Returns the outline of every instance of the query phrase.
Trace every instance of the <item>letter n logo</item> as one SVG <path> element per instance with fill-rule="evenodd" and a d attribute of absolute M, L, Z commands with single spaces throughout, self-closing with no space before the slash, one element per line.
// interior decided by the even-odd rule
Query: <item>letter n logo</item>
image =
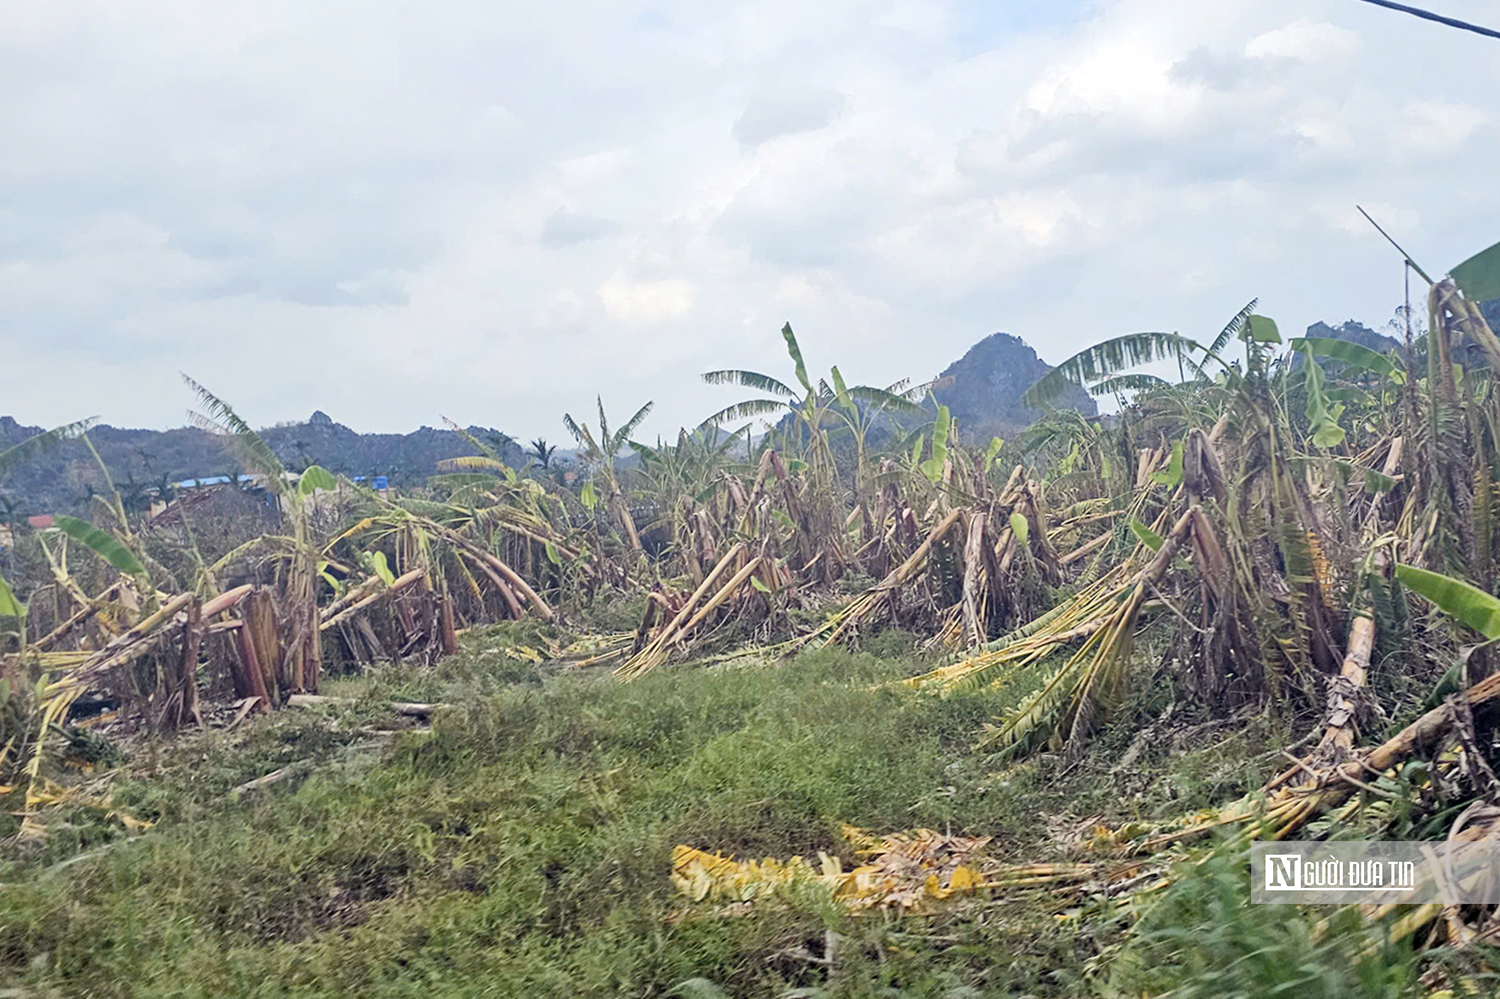
<path fill-rule="evenodd" d="M 1265 891 L 1291 891 L 1300 890 L 1300 858 L 1297 854 L 1277 855 L 1268 854 L 1265 858 Z"/>

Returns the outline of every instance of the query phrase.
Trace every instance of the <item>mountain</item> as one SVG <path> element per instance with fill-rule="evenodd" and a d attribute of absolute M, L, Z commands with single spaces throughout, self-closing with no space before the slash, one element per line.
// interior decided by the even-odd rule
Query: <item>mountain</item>
<path fill-rule="evenodd" d="M 284 464 L 295 471 L 314 463 L 346 475 L 387 476 L 394 485 L 418 484 L 434 472 L 441 459 L 477 453 L 464 436 L 451 430 L 423 427 L 409 434 L 361 434 L 318 411 L 306 423 L 284 424 L 258 431 Z M 193 427 L 159 431 L 98 425 L 90 429 L 89 436 L 127 504 L 140 501 L 148 491 L 196 479 L 205 479 L 241 470 L 221 437 Z M 104 484 L 97 465 L 84 443 L 74 440 L 19 465 L 0 480 L 0 516 L 14 505 L 14 515 L 74 511 L 85 505 L 91 492 L 102 491 Z M 0 452 L 46 429 L 21 425 L 9 415 L 0 417 Z M 492 428 L 470 427 L 468 432 L 498 450 L 503 440 Z M 508 462 L 521 463 L 521 449 L 513 443 L 502 453 Z"/>
<path fill-rule="evenodd" d="M 315 462 L 343 475 L 387 476 L 395 486 L 417 484 L 435 472 L 438 460 L 477 453 L 460 433 L 425 426 L 409 434 L 361 434 L 317 410 L 306 422 L 270 427 L 259 432 L 286 465 L 297 470 Z M 933 394 L 957 418 L 963 443 L 980 446 L 992 436 L 1011 436 L 1034 421 L 1039 412 L 1020 405 L 1023 393 L 1051 369 L 1024 340 L 1006 333 L 994 333 L 975 344 L 939 376 L 946 383 Z M 90 430 L 90 437 L 126 501 L 140 500 L 151 490 L 194 479 L 205 479 L 240 470 L 220 437 L 192 427 L 158 431 L 100 425 Z M 31 513 L 79 511 L 104 482 L 86 446 L 75 441 L 20 465 L 0 480 L 0 520 Z M 1319 322 L 1309 327 L 1306 336 L 1349 340 L 1382 352 L 1402 344 L 1352 320 L 1337 326 Z M 46 428 L 22 426 L 10 416 L 0 416 L 0 452 Z M 1054 406 L 1097 417 L 1097 404 L 1082 388 L 1073 388 L 1054 401 Z M 492 428 L 469 427 L 468 432 L 499 450 L 504 437 Z M 520 443 L 511 443 L 502 452 L 507 462 L 518 465 L 525 462 Z M 1481 306 L 1492 327 L 1500 330 L 1499 299 Z M 895 428 L 882 425 L 870 440 L 877 447 Z M 559 448 L 554 460 L 566 460 L 570 453 Z"/>
<path fill-rule="evenodd" d="M 1355 320 L 1350 320 L 1335 328 L 1321 321 L 1308 327 L 1305 335 L 1309 338 L 1337 339 L 1355 343 L 1383 354 L 1391 350 L 1403 347 L 1402 341 L 1390 336 L 1381 334 Z"/>
<path fill-rule="evenodd" d="M 974 445 L 988 441 L 991 436 L 1010 436 L 1034 422 L 1040 412 L 1021 405 L 1020 396 L 1051 369 L 1023 339 L 1006 333 L 995 333 L 978 342 L 940 374 L 941 381 L 951 379 L 951 383 L 933 392 L 939 403 L 946 405 L 959 423 L 962 441 Z M 1055 408 L 1076 410 L 1090 418 L 1098 415 L 1096 402 L 1081 388 L 1072 388 L 1052 402 Z"/>
<path fill-rule="evenodd" d="M 424 427 L 409 434 L 361 434 L 317 410 L 306 422 L 280 425 L 258 431 L 285 464 L 294 471 L 315 463 L 345 475 L 386 475 L 394 486 L 418 484 L 434 472 L 441 459 L 477 453 L 474 447 L 457 432 Z M 935 393 L 958 420 L 962 440 L 972 444 L 986 442 L 990 436 L 1012 434 L 1032 422 L 1037 412 L 1020 406 L 1020 395 L 1051 368 L 1018 337 L 997 333 L 982 340 L 942 373 L 949 383 Z M 99 425 L 88 433 L 127 504 L 140 503 L 149 492 L 196 479 L 208 479 L 241 470 L 219 436 L 192 427 L 159 431 Z M 0 480 L 0 517 L 80 510 L 105 483 L 85 444 L 75 441 L 21 464 Z M 45 430 L 0 416 L 0 451 Z M 1079 388 L 1058 399 L 1055 405 L 1097 415 L 1095 402 Z M 498 449 L 501 435 L 491 428 L 470 427 L 467 432 Z M 520 444 L 509 444 L 502 455 L 517 466 L 525 461 Z M 874 445 L 893 429 L 887 426 L 871 437 Z M 554 460 L 565 460 L 570 453 L 559 448 Z"/>

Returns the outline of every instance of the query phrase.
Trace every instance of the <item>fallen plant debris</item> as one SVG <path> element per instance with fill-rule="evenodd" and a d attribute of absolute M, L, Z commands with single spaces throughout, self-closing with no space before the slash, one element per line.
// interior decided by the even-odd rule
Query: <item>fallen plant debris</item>
<path fill-rule="evenodd" d="M 860 863 L 846 871 L 838 858 L 821 852 L 815 862 L 796 856 L 782 862 L 774 858 L 738 861 L 681 844 L 673 849 L 672 882 L 695 902 L 746 903 L 769 899 L 795 886 L 815 886 L 852 911 L 890 909 L 913 913 L 929 912 L 948 898 L 997 889 L 1083 890 L 1084 886 L 1107 890 L 1110 884 L 1137 884 L 1146 866 L 1141 863 L 1004 864 L 982 856 L 990 837 L 956 837 L 924 829 L 878 837 L 846 825 L 841 834 L 854 848 Z M 750 911 L 742 907 L 731 912 L 742 915 Z"/>

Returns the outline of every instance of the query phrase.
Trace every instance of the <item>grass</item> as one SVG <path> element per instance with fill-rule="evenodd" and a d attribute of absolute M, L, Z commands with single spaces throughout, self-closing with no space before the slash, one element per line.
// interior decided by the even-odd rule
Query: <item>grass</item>
<path fill-rule="evenodd" d="M 924 696 L 886 683 L 912 673 L 910 661 L 828 649 L 783 664 L 665 669 L 624 687 L 599 672 L 547 675 L 509 650 L 539 638 L 496 629 L 471 639 L 465 652 L 427 670 L 385 670 L 336 685 L 357 704 L 337 713 L 287 711 L 233 733 L 204 733 L 134 757 L 135 775 L 115 788 L 114 806 L 156 824 L 149 833 L 97 849 L 108 822 L 0 867 L 0 984 L 38 994 L 106 996 L 664 996 L 715 987 L 727 995 L 958 996 L 1083 995 L 1104 983 L 1093 966 L 1120 941 L 1114 917 L 1060 923 L 1044 895 L 1029 904 L 970 902 L 936 918 L 850 917 L 816 897 L 794 897 L 758 907 L 752 916 L 719 916 L 689 907 L 668 882 L 670 850 L 678 842 L 747 857 L 849 852 L 837 829 L 845 822 L 883 832 L 923 826 L 997 838 L 997 850 L 1033 860 L 1056 854 L 1045 816 L 1166 813 L 1199 796 L 1214 760 L 1245 759 L 1244 744 L 1173 760 L 1178 779 L 1148 783 L 1129 801 L 1111 793 L 1104 760 L 1062 780 L 1048 761 L 1013 768 L 972 752 L 978 732 L 1022 696 L 1016 689 Z M 382 707 L 388 699 L 446 701 L 430 732 L 381 737 L 373 728 L 396 726 Z M 305 773 L 237 801 L 227 791 L 274 769 L 300 763 Z"/>
<path fill-rule="evenodd" d="M 1176 999 L 1250 999 L 1278 995 L 1294 995 L 1301 999 L 1400 999 L 1421 995 L 1410 947 L 1388 943 L 1389 922 L 1369 922 L 1353 908 L 1318 907 L 1321 911 L 1309 914 L 1290 906 L 1244 904 L 1250 890 L 1248 857 L 1244 851 L 1216 855 L 1203 865 L 1186 865 L 1173 892 L 1145 918 L 1136 931 L 1137 941 L 1113 970 L 1115 983 L 1126 995 L 1169 987 Z M 1332 911 L 1328 926 L 1318 927 L 1319 918 Z"/>

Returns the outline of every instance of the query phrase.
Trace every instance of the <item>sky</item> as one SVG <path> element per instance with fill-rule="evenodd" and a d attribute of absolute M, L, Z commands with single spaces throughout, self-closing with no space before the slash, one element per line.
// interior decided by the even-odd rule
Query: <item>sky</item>
<path fill-rule="evenodd" d="M 563 441 L 562 413 L 592 420 L 597 393 L 617 424 L 649 399 L 656 407 L 639 436 L 671 435 L 745 394 L 701 383 L 701 372 L 729 366 L 792 378 L 778 330 L 791 322 L 815 376 L 837 363 L 849 384 L 929 379 L 996 330 L 1020 335 L 1053 364 L 1101 338 L 1139 330 L 1172 330 L 1209 340 L 1249 298 L 1291 334 L 1316 321 L 1385 323 L 1402 300 L 1402 261 L 1354 210 L 1361 203 L 1431 272 L 1443 272 L 1500 238 L 1500 43 L 1352 0 L 951 0 L 854 0 L 654 3 L 342 0 L 208 4 L 183 0 L 8 0 L 0 38 L 0 413 L 45 426 L 93 415 L 118 426 L 180 427 L 193 403 L 180 371 L 205 384 L 256 425 L 304 419 L 316 408 L 361 431 L 407 431 L 445 418 Z M 1430 0 L 1443 14 L 1500 27 L 1495 0 Z"/>

